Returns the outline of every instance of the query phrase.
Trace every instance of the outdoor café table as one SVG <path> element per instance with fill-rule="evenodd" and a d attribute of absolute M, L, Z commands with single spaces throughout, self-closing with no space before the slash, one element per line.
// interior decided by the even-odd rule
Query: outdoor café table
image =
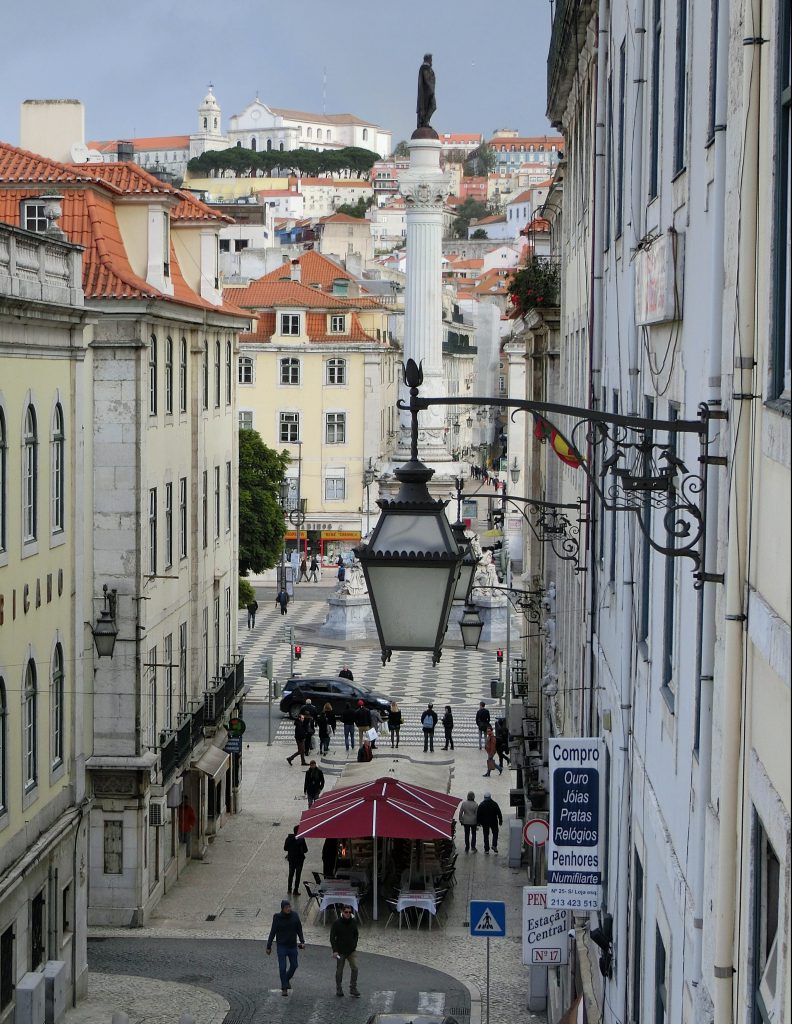
<path fill-rule="evenodd" d="M 430 915 L 429 920 L 430 929 L 432 918 L 437 914 L 437 902 L 435 892 L 433 888 L 422 890 L 399 890 L 396 902 L 396 909 L 399 914 L 399 923 L 401 928 L 401 916 L 403 912 L 411 908 L 417 909 L 422 917 L 424 911 Z"/>
<path fill-rule="evenodd" d="M 331 906 L 340 904 L 352 906 L 356 914 L 359 910 L 359 893 L 350 887 L 348 888 L 336 888 L 334 887 L 327 889 L 323 885 L 320 889 L 320 900 L 319 909 L 323 913 Z"/>
<path fill-rule="evenodd" d="M 354 880 L 346 879 L 329 879 L 325 878 L 321 883 L 320 888 L 320 893 L 327 893 L 335 891 L 347 891 L 358 886 Z"/>

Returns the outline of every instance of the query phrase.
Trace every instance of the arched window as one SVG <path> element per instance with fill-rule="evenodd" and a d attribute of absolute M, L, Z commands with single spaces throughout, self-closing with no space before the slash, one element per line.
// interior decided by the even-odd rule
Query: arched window
<path fill-rule="evenodd" d="M 30 659 L 27 664 L 25 671 L 23 698 L 23 765 L 24 787 L 27 792 L 37 784 L 37 691 L 36 670 L 34 661 Z"/>
<path fill-rule="evenodd" d="M 317 129 L 317 140 L 321 140 L 322 138 L 322 129 Z"/>
<path fill-rule="evenodd" d="M 256 151 L 257 147 L 257 141 L 255 137 L 251 137 L 250 147 L 251 151 Z"/>
<path fill-rule="evenodd" d="M 313 128 L 308 126 L 307 131 L 307 138 L 312 138 L 313 136 Z"/>
<path fill-rule="evenodd" d="M 4 411 L 0 407 L 0 553 L 7 551 L 6 537 L 7 507 L 7 441 Z"/>
<path fill-rule="evenodd" d="M 63 411 L 61 405 L 57 403 L 54 410 L 52 424 L 51 455 L 51 472 L 52 532 L 62 532 L 65 524 L 65 439 Z"/>
<path fill-rule="evenodd" d="M 0 676 L 0 812 L 4 812 L 8 807 L 7 798 L 7 705 L 4 679 Z"/>
<path fill-rule="evenodd" d="M 157 340 L 156 336 L 152 334 L 150 339 L 149 350 L 149 415 L 156 415 L 158 398 L 157 387 L 157 377 L 158 361 Z"/>
<path fill-rule="evenodd" d="M 241 140 L 237 140 L 236 145 L 237 148 L 241 148 Z"/>
<path fill-rule="evenodd" d="M 64 759 L 64 663 L 62 647 L 58 642 L 55 648 L 52 665 L 50 702 L 51 708 L 51 739 L 52 767 L 55 768 L 62 764 Z"/>
<path fill-rule="evenodd" d="M 37 508 L 38 486 L 37 471 L 38 441 L 35 408 L 29 403 L 25 415 L 24 426 L 23 485 L 23 540 L 27 542 L 34 541 L 37 536 Z"/>
<path fill-rule="evenodd" d="M 165 343 L 165 413 L 170 416 L 173 412 L 174 369 L 174 346 L 172 338 L 168 336 Z"/>
<path fill-rule="evenodd" d="M 279 145 L 279 151 L 283 152 L 284 150 L 284 144 L 282 141 Z"/>
<path fill-rule="evenodd" d="M 218 338 L 215 343 L 214 358 L 214 404 L 215 408 L 219 408 L 221 404 L 221 342 Z"/>
<path fill-rule="evenodd" d="M 218 122 L 217 118 L 214 118 L 213 121 L 213 126 L 214 130 L 217 130 L 218 126 Z"/>
<path fill-rule="evenodd" d="M 271 151 L 272 149 L 272 141 L 271 139 L 267 139 L 267 151 Z"/>
<path fill-rule="evenodd" d="M 179 411 L 184 414 L 187 410 L 187 383 L 188 377 L 187 372 L 188 362 L 187 341 L 183 336 L 180 342 L 179 361 Z"/>
<path fill-rule="evenodd" d="M 362 132 L 362 137 L 363 141 L 367 141 L 368 139 L 368 129 L 364 128 Z"/>
<path fill-rule="evenodd" d="M 204 130 L 206 130 L 208 126 L 208 120 L 205 116 L 203 119 L 203 126 Z"/>
<path fill-rule="evenodd" d="M 327 141 L 331 141 L 331 131 L 328 129 L 326 132 L 326 139 Z"/>

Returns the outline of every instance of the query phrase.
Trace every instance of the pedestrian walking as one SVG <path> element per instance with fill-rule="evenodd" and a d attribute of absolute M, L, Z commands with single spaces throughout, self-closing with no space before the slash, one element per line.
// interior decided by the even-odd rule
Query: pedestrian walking
<path fill-rule="evenodd" d="M 381 713 L 375 708 L 370 709 L 371 727 L 372 729 L 376 730 L 378 736 L 382 721 Z M 376 749 L 376 745 L 377 737 L 373 737 L 371 741 L 372 749 Z"/>
<path fill-rule="evenodd" d="M 293 911 L 289 900 L 281 900 L 281 912 L 274 914 L 266 948 L 267 956 L 271 954 L 273 940 L 275 940 L 278 960 L 282 995 L 286 997 L 291 987 L 290 981 L 298 968 L 298 950 L 304 949 L 305 945 L 301 921 L 298 914 Z"/>
<path fill-rule="evenodd" d="M 371 727 L 371 713 L 361 698 L 357 703 L 354 720 L 358 729 L 359 739 L 359 743 L 362 745 L 368 731 Z"/>
<path fill-rule="evenodd" d="M 300 709 L 300 713 L 307 719 L 310 719 L 312 725 L 315 720 L 318 713 L 316 705 L 313 704 L 312 700 L 309 696 Z"/>
<path fill-rule="evenodd" d="M 345 568 L 343 564 L 344 563 L 340 563 L 337 572 L 337 578 L 339 589 L 341 585 L 345 580 Z"/>
<path fill-rule="evenodd" d="M 287 614 L 288 605 L 290 600 L 289 595 L 285 588 L 282 588 L 278 593 L 276 597 L 276 603 L 280 608 L 282 616 Z"/>
<path fill-rule="evenodd" d="M 255 628 L 255 619 L 258 608 L 258 604 L 255 598 L 247 604 L 247 611 L 248 615 L 247 624 L 247 628 L 251 629 Z"/>
<path fill-rule="evenodd" d="M 496 749 L 499 760 L 499 769 L 502 773 L 504 759 L 510 765 L 510 759 L 508 755 L 509 743 L 509 735 L 508 726 L 504 717 L 496 720 L 494 731 L 496 739 Z"/>
<path fill-rule="evenodd" d="M 315 720 L 316 729 L 319 739 L 319 750 L 320 756 L 328 752 L 330 743 L 330 729 L 324 708 L 317 713 Z"/>
<path fill-rule="evenodd" d="M 179 841 L 186 846 L 186 853 L 187 857 L 191 857 L 191 846 L 192 834 L 197 822 L 196 812 L 192 807 L 187 797 L 185 795 L 178 810 L 178 821 Z"/>
<path fill-rule="evenodd" d="M 477 822 L 482 830 L 485 854 L 489 854 L 490 844 L 490 832 L 492 839 L 492 849 L 494 853 L 498 852 L 498 841 L 499 827 L 504 822 L 500 807 L 492 798 L 490 792 L 485 792 L 477 810 Z"/>
<path fill-rule="evenodd" d="M 354 997 L 360 996 L 357 986 L 358 970 L 356 955 L 359 934 L 357 924 L 354 919 L 351 906 L 343 906 L 341 914 L 332 924 L 330 932 L 330 942 L 332 955 L 336 960 L 335 980 L 336 984 L 336 995 L 343 998 L 343 973 L 345 964 L 348 963 L 350 968 L 350 995 Z"/>
<path fill-rule="evenodd" d="M 367 739 L 365 739 L 358 751 L 357 758 L 357 762 L 362 763 L 367 763 L 373 760 L 373 754 L 371 746 L 371 742 Z"/>
<path fill-rule="evenodd" d="M 308 851 L 306 840 L 298 835 L 298 826 L 294 826 L 292 833 L 288 834 L 284 842 L 284 848 L 288 865 L 288 876 L 287 891 L 299 896 L 299 887 L 302 870 Z"/>
<path fill-rule="evenodd" d="M 497 768 L 499 774 L 502 774 L 502 767 L 496 766 L 494 759 L 497 751 L 497 741 L 491 724 L 487 729 L 484 748 L 487 756 L 486 763 L 487 770 L 482 777 L 489 777 L 493 768 Z"/>
<path fill-rule="evenodd" d="M 442 750 L 454 749 L 453 735 L 454 721 L 451 706 L 446 705 L 441 721 L 444 730 L 445 744 Z"/>
<path fill-rule="evenodd" d="M 319 581 L 319 564 L 316 555 L 314 554 L 311 559 L 310 566 L 310 572 L 309 577 L 311 582 L 318 583 Z"/>
<path fill-rule="evenodd" d="M 391 748 L 399 748 L 400 732 L 402 721 L 402 712 L 397 702 L 393 700 L 390 706 L 387 724 L 390 735 Z"/>
<path fill-rule="evenodd" d="M 287 757 L 287 761 L 291 766 L 295 757 L 300 756 L 301 763 L 304 767 L 307 763 L 305 759 L 306 745 L 306 741 L 310 737 L 304 715 L 300 714 L 295 722 L 294 733 L 294 737 L 297 749 L 291 756 Z"/>
<path fill-rule="evenodd" d="M 478 804 L 475 800 L 475 795 L 473 791 L 467 793 L 467 799 L 461 803 L 458 816 L 460 824 L 462 824 L 464 831 L 465 852 L 469 852 L 470 848 L 474 852 L 476 852 L 477 828 L 477 820 Z"/>
<path fill-rule="evenodd" d="M 476 725 L 479 731 L 479 750 L 483 749 L 487 728 L 490 724 L 491 720 L 490 711 L 486 708 L 484 700 L 481 700 L 475 716 Z"/>
<path fill-rule="evenodd" d="M 355 680 L 352 672 L 348 665 L 344 665 L 339 672 L 339 678 L 343 678 L 351 682 Z"/>
<path fill-rule="evenodd" d="M 303 581 L 304 577 L 305 582 L 309 582 L 308 571 L 308 565 L 307 560 L 304 556 L 300 563 L 299 569 L 299 573 L 297 582 L 299 583 Z"/>
<path fill-rule="evenodd" d="M 328 724 L 329 731 L 335 736 L 337 724 L 337 719 L 331 704 L 328 701 L 323 707 L 322 711 L 323 711 Z M 328 749 L 329 747 L 329 734 L 328 736 Z"/>
<path fill-rule="evenodd" d="M 335 874 L 338 856 L 338 840 L 335 838 L 327 838 L 323 845 L 321 854 L 323 867 L 323 873 L 325 878 L 333 878 Z"/>
<path fill-rule="evenodd" d="M 341 717 L 344 733 L 345 750 L 348 752 L 355 748 L 355 710 L 350 702 L 346 702 Z"/>
<path fill-rule="evenodd" d="M 307 798 L 309 809 L 320 795 L 325 785 L 325 779 L 324 774 L 321 769 L 317 766 L 315 760 L 311 760 L 308 769 L 304 777 L 304 792 Z"/>
<path fill-rule="evenodd" d="M 429 703 L 426 709 L 422 714 L 421 719 L 424 741 L 424 752 L 434 752 L 434 732 L 438 719 L 437 713 L 433 709 L 433 704 Z"/>

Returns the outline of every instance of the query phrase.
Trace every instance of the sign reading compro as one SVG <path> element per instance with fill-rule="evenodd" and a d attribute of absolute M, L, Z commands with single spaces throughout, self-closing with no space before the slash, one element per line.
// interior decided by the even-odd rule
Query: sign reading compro
<path fill-rule="evenodd" d="M 551 784 L 550 801 L 550 833 L 547 855 L 548 903 L 550 907 L 573 909 L 596 909 L 601 905 L 602 891 L 601 809 L 603 804 L 604 760 L 604 744 L 600 738 L 556 738 L 551 742 L 549 764 Z"/>
<path fill-rule="evenodd" d="M 522 963 L 526 965 L 561 965 L 568 963 L 568 944 L 569 914 L 567 910 L 549 907 L 546 888 L 525 886 L 523 890 L 522 934 Z"/>

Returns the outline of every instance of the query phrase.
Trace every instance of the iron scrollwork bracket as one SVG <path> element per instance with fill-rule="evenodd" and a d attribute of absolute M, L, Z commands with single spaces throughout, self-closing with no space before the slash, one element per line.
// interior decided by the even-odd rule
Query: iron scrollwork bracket
<path fill-rule="evenodd" d="M 574 573 L 585 571 L 585 566 L 580 564 L 580 524 L 584 521 L 582 509 L 586 499 L 580 499 L 574 503 L 553 503 L 512 495 L 504 492 L 502 499 L 503 504 L 510 504 L 517 510 L 529 527 L 534 536 L 540 543 L 549 544 L 554 554 L 561 560 L 573 562 Z M 573 520 L 566 513 L 573 510 L 577 512 L 577 517 Z"/>

